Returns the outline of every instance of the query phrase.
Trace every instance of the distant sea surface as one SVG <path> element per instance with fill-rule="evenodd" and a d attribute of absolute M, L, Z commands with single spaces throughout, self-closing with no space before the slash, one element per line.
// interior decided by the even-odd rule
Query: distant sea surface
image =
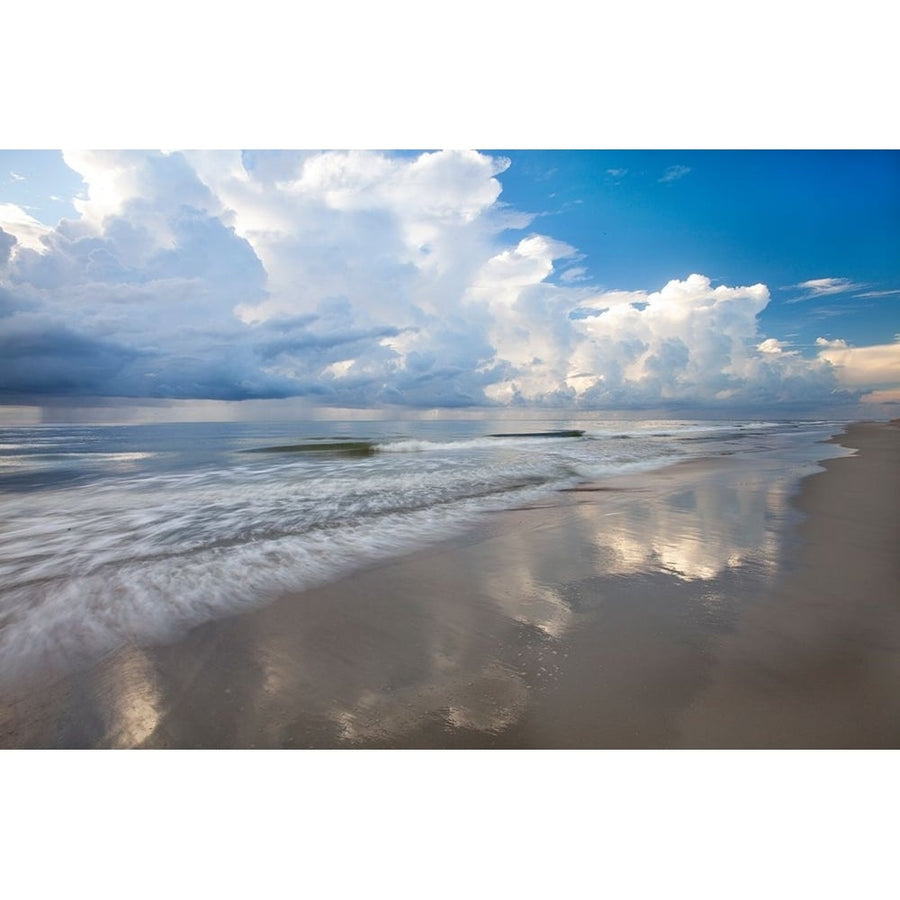
<path fill-rule="evenodd" d="M 727 455 L 757 458 L 799 477 L 816 469 L 815 461 L 840 454 L 842 449 L 821 443 L 842 430 L 842 422 L 606 420 L 586 417 L 492 421 L 317 421 L 274 424 L 186 424 L 110 426 L 37 426 L 0 429 L 0 682 L 36 666 L 65 670 L 127 643 L 172 641 L 193 625 L 243 610 L 286 591 L 298 591 L 459 532 L 488 512 L 528 504 L 554 491 L 627 473 L 635 475 L 682 460 Z"/>

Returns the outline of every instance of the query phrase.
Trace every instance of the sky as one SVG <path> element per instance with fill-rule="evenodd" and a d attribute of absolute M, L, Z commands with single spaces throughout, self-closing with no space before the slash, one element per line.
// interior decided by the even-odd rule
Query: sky
<path fill-rule="evenodd" d="M 0 165 L 0 401 L 11 407 L 121 398 L 154 401 L 269 401 L 296 397 L 313 406 L 367 408 L 388 405 L 407 408 L 528 407 L 623 410 L 663 409 L 808 411 L 900 402 L 900 155 L 897 151 L 453 150 L 408 151 L 1 151 Z"/>

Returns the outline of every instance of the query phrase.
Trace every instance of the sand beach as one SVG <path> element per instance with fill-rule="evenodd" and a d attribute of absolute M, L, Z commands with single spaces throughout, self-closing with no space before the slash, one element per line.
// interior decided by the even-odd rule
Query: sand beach
<path fill-rule="evenodd" d="M 650 473 L 623 475 L 554 494 L 532 506 L 490 514 L 478 527 L 402 557 L 373 564 L 332 583 L 279 598 L 259 608 L 197 626 L 179 641 L 161 646 L 127 645 L 72 673 L 34 673 L 0 691 L 0 746 L 7 748 L 544 748 L 896 748 L 900 743 L 900 512 L 900 427 L 896 422 L 851 424 L 836 440 L 856 454 L 823 462 L 824 469 L 801 480 L 799 492 L 755 463 L 726 457 L 686 461 Z"/>

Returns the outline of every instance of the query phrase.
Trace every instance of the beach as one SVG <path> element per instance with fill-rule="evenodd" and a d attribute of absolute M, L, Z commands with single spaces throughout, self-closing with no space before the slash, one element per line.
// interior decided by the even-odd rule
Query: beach
<path fill-rule="evenodd" d="M 33 672 L 0 690 L 0 746 L 26 748 L 584 748 L 896 748 L 900 743 L 900 513 L 900 427 L 895 423 L 855 423 L 834 440 L 856 454 L 824 460 L 821 470 L 797 482 L 756 461 L 725 456 L 691 459 L 649 472 L 628 472 L 555 492 L 515 509 L 492 511 L 471 527 L 406 554 L 377 560 L 338 579 L 300 592 L 284 591 L 269 603 L 198 625 L 167 644 L 134 641 L 70 672 Z"/>
<path fill-rule="evenodd" d="M 900 748 L 900 540 L 900 421 L 889 424 L 856 424 L 838 441 L 859 450 L 858 456 L 825 461 L 826 472 L 806 478 L 797 505 L 807 518 L 799 527 L 800 549 L 797 568 L 776 584 L 775 590 L 743 617 L 736 631 L 720 644 L 709 684 L 683 718 L 683 746 L 765 748 Z"/>

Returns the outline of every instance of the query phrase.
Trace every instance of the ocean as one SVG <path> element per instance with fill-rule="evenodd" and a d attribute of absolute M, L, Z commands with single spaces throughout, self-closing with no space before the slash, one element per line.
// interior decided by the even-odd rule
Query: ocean
<path fill-rule="evenodd" d="M 0 683 L 37 668 L 64 672 L 131 642 L 150 644 L 175 640 L 193 626 L 247 609 L 287 592 L 297 592 L 459 533 L 490 512 L 534 503 L 552 492 L 623 474 L 635 475 L 692 458 L 736 456 L 759 462 L 793 483 L 816 469 L 816 461 L 848 452 L 824 441 L 841 431 L 843 422 L 648 420 L 605 419 L 584 414 L 574 418 L 364 421 L 7 427 L 0 429 Z"/>

